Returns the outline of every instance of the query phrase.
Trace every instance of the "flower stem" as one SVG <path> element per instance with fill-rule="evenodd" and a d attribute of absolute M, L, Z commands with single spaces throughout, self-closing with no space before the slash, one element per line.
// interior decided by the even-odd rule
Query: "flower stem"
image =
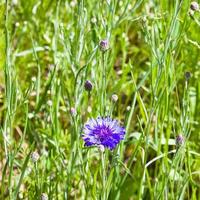
<path fill-rule="evenodd" d="M 102 189 L 101 196 L 101 200 L 106 200 L 106 174 L 105 159 L 105 152 L 101 152 L 101 158 L 102 172 Z"/>
<path fill-rule="evenodd" d="M 101 96 L 101 114 L 105 115 L 106 107 L 106 73 L 105 58 L 105 52 L 102 52 L 102 81 Z"/>

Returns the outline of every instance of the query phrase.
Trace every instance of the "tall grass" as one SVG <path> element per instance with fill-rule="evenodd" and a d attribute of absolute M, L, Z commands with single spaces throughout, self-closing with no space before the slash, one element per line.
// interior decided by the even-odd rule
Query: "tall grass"
<path fill-rule="evenodd" d="M 138 0 L 134 1 L 126 0 L 99 1 L 95 0 L 66 1 L 2 0 L 0 4 L 0 146 L 0 199 L 72 199 L 123 199 L 179 199 L 198 200 L 200 196 L 200 137 L 199 133 L 200 87 L 200 69 L 199 51 L 200 47 L 199 26 L 200 14 L 199 10 L 191 11 L 189 0 L 172 1 L 164 0 L 160 1 L 152 0 L 148 1 Z M 110 116 L 119 120 L 126 130 L 125 138 L 113 151 L 107 150 L 103 151 L 96 147 L 85 147 L 81 137 L 84 124 L 89 118 L 94 118 L 98 116 Z M 109 50 L 102 52 L 98 43 L 103 39 L 107 39 L 109 43 Z M 84 87 L 85 80 L 91 80 L 93 87 L 89 93 Z M 113 94 L 118 95 L 118 102 L 112 99 Z M 179 135 L 184 139 L 177 144 Z"/>

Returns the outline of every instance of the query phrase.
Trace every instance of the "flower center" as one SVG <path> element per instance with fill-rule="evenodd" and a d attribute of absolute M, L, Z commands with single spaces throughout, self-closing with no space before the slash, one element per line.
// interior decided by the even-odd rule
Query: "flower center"
<path fill-rule="evenodd" d="M 101 142 L 107 139 L 111 134 L 111 130 L 107 127 L 103 126 L 105 127 L 101 127 L 99 131 L 98 136 Z"/>
<path fill-rule="evenodd" d="M 108 128 L 104 128 L 100 130 L 100 136 L 108 136 L 109 135 L 109 131 Z"/>

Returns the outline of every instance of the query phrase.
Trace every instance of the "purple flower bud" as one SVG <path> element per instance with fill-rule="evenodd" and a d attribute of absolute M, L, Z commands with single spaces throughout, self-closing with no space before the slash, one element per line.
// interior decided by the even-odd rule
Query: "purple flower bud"
<path fill-rule="evenodd" d="M 181 134 L 179 134 L 176 138 L 176 145 L 179 146 L 183 145 L 184 143 L 184 136 Z"/>
<path fill-rule="evenodd" d="M 73 107 L 71 107 L 70 110 L 71 115 L 74 116 L 76 115 L 76 109 Z"/>
<path fill-rule="evenodd" d="M 199 9 L 199 4 L 197 2 L 193 1 L 192 3 L 191 1 L 190 8 L 190 9 L 194 11 L 198 11 Z"/>
<path fill-rule="evenodd" d="M 109 49 L 109 43 L 107 39 L 102 39 L 104 40 L 101 40 L 99 44 L 100 50 L 104 52 L 105 51 Z"/>
<path fill-rule="evenodd" d="M 92 81 L 87 80 L 84 85 L 86 91 L 91 91 L 93 86 L 91 82 Z"/>

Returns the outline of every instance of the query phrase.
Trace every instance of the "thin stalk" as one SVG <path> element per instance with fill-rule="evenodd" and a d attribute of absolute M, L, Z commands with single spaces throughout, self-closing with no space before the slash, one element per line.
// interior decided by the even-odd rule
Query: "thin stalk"
<path fill-rule="evenodd" d="M 102 189 L 101 196 L 101 200 L 106 200 L 106 195 L 107 197 L 106 192 L 106 173 L 105 158 L 105 152 L 101 152 L 100 155 L 101 153 L 101 160 L 102 174 Z"/>
<path fill-rule="evenodd" d="M 101 115 L 105 115 L 106 107 L 106 73 L 105 58 L 105 52 L 102 52 L 102 80 L 101 95 Z"/>
<path fill-rule="evenodd" d="M 4 146 L 6 158 L 8 159 L 9 155 L 8 156 L 7 141 L 7 132 L 8 126 L 7 128 L 9 121 L 10 123 L 11 105 L 11 94 L 12 84 L 10 71 L 9 66 L 10 68 L 10 63 L 9 59 L 10 55 L 9 35 L 8 26 L 8 0 L 6 0 L 6 5 L 5 3 L 6 8 L 5 19 L 5 46 L 6 44 L 5 51 L 6 55 L 5 68 L 5 78 L 6 92 L 6 96 L 7 110 L 5 120 L 3 133 L 4 141 Z"/>

